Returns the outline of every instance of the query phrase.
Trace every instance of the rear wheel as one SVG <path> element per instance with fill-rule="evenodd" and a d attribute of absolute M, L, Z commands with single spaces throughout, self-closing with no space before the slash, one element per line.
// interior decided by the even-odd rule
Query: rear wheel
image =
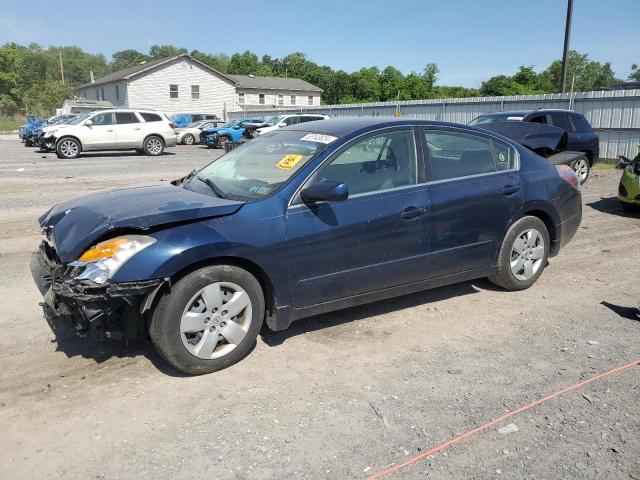
<path fill-rule="evenodd" d="M 145 139 L 143 146 L 145 154 L 149 156 L 157 156 L 162 154 L 164 150 L 164 141 L 159 137 L 154 135 Z"/>
<path fill-rule="evenodd" d="M 160 300 L 154 312 L 150 327 L 150 336 L 159 353 L 176 368 L 190 374 L 201 374 L 210 373 L 227 367 L 242 359 L 252 348 L 262 325 L 264 314 L 264 298 L 259 282 L 247 271 L 233 265 L 216 265 L 200 269 L 182 278 Z"/>
<path fill-rule="evenodd" d="M 61 139 L 57 142 L 56 149 L 57 154 L 59 158 L 71 159 L 78 157 L 81 151 L 81 146 L 79 141 L 74 138 L 67 137 Z"/>
<path fill-rule="evenodd" d="M 182 140 L 183 144 L 188 145 L 193 145 L 195 141 L 195 139 L 193 135 L 191 134 L 188 134 L 184 135 Z"/>
<path fill-rule="evenodd" d="M 493 283 L 508 290 L 520 290 L 528 288 L 539 278 L 547 264 L 550 245 L 550 238 L 546 226 L 538 217 L 526 216 L 514 223 L 507 233 L 503 241 L 498 258 L 498 272 L 488 279 Z"/>
<path fill-rule="evenodd" d="M 585 157 L 581 157 L 571 162 L 571 167 L 576 173 L 579 179 L 580 184 L 584 184 L 588 178 L 590 171 L 590 165 L 588 159 Z"/>

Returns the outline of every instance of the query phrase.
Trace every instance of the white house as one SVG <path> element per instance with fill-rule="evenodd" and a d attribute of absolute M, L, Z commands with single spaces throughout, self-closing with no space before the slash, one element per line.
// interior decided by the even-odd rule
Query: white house
<path fill-rule="evenodd" d="M 185 54 L 174 57 L 150 61 L 109 74 L 79 87 L 79 93 L 82 98 L 89 100 L 108 101 L 117 107 L 157 109 L 171 115 L 177 113 L 213 113 L 224 119 L 227 111 L 244 111 L 271 107 L 299 105 L 299 106 L 320 105 L 321 89 L 305 81 L 294 78 L 264 77 L 236 75 L 226 75 Z"/>

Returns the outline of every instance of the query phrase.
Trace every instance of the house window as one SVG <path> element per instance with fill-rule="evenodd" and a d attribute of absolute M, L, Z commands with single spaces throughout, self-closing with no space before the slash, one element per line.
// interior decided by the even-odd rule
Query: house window
<path fill-rule="evenodd" d="M 278 105 L 284 105 L 284 95 L 280 94 L 278 96 Z"/>
<path fill-rule="evenodd" d="M 310 95 L 308 97 L 308 105 L 313 105 L 313 97 L 314 96 Z"/>
<path fill-rule="evenodd" d="M 169 87 L 169 93 L 170 99 L 177 99 L 179 98 L 178 93 L 178 85 L 176 84 L 170 84 Z"/>
<path fill-rule="evenodd" d="M 259 96 L 259 104 L 265 104 L 265 95 L 264 93 L 260 93 Z"/>
<path fill-rule="evenodd" d="M 242 105 L 245 103 L 245 94 L 243 93 L 238 93 L 238 103 Z"/>
<path fill-rule="evenodd" d="M 290 101 L 291 105 L 295 105 L 296 103 L 296 95 L 294 94 L 293 93 L 290 97 Z"/>
<path fill-rule="evenodd" d="M 119 99 L 120 98 L 119 91 L 119 87 L 117 84 L 115 87 L 115 95 L 116 99 Z"/>
<path fill-rule="evenodd" d="M 105 97 L 104 88 L 101 88 L 101 100 L 104 101 L 105 99 Z"/>
<path fill-rule="evenodd" d="M 96 100 L 100 100 L 99 91 L 99 89 L 97 89 L 95 90 L 96 94 Z"/>
<path fill-rule="evenodd" d="M 200 98 L 200 94 L 199 85 L 191 85 L 191 98 L 194 100 L 196 100 Z"/>

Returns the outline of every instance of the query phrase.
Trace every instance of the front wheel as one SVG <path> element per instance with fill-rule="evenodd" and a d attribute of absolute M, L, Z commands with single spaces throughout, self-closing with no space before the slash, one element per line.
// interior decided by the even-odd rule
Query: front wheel
<path fill-rule="evenodd" d="M 151 136 L 146 138 L 143 145 L 144 153 L 149 156 L 158 156 L 162 154 L 164 150 L 164 142 L 160 137 L 156 136 Z"/>
<path fill-rule="evenodd" d="M 218 140 L 218 147 L 222 149 L 226 150 L 226 145 L 232 143 L 231 138 L 230 138 L 226 136 L 220 136 Z"/>
<path fill-rule="evenodd" d="M 81 146 L 79 141 L 73 138 L 67 137 L 69 138 L 63 138 L 57 142 L 56 149 L 57 154 L 59 158 L 72 159 L 78 157 L 81 151 Z"/>
<path fill-rule="evenodd" d="M 577 175 L 581 185 L 585 183 L 589 176 L 590 170 L 589 160 L 585 157 L 581 157 L 571 162 L 571 167 Z"/>
<path fill-rule="evenodd" d="M 526 216 L 515 222 L 508 231 L 503 241 L 498 258 L 498 272 L 488 279 L 493 283 L 508 290 L 522 290 L 528 288 L 535 283 L 542 273 L 548 262 L 548 257 L 550 246 L 550 237 L 545 225 L 538 217 Z"/>
<path fill-rule="evenodd" d="M 159 353 L 172 365 L 183 372 L 191 374 L 206 374 L 225 368 L 241 360 L 252 348 L 262 325 L 265 310 L 263 293 L 258 281 L 247 271 L 233 265 L 214 265 L 197 270 L 179 280 L 170 291 L 162 296 L 154 311 L 150 327 L 150 337 Z"/>
<path fill-rule="evenodd" d="M 186 134 L 182 139 L 182 143 L 186 145 L 193 145 L 195 141 L 195 140 L 194 136 L 190 134 Z"/>

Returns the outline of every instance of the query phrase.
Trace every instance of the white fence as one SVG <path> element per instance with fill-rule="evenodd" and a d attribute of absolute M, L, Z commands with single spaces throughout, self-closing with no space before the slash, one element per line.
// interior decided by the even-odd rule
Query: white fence
<path fill-rule="evenodd" d="M 551 108 L 571 109 L 584 114 L 600 137 L 600 158 L 615 158 L 620 154 L 632 157 L 637 153 L 640 142 L 640 89 L 632 90 L 601 91 L 519 96 L 455 98 L 357 104 L 325 105 L 317 107 L 280 107 L 248 106 L 246 111 L 227 112 L 228 119 L 241 118 L 245 116 L 266 118 L 283 113 L 321 113 L 329 115 L 334 118 L 371 116 L 394 117 L 398 111 L 403 118 L 445 121 L 465 124 L 481 114 L 499 111 L 544 109 Z"/>

